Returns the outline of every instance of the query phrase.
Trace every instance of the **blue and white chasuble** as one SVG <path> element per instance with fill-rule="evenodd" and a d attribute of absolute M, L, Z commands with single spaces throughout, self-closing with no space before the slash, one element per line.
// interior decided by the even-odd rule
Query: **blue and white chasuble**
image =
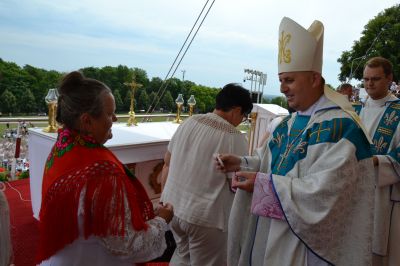
<path fill-rule="evenodd" d="M 361 111 L 360 116 L 368 132 L 373 139 L 372 151 L 379 161 L 379 166 L 375 168 L 377 186 L 375 190 L 375 206 L 373 244 L 373 252 L 386 260 L 387 265 L 400 265 L 400 189 L 400 131 L 399 127 L 400 113 L 400 100 L 391 94 L 389 94 L 385 97 L 378 100 L 368 99 Z"/>
<path fill-rule="evenodd" d="M 296 113 L 284 119 L 269 138 L 265 146 L 257 150 L 257 156 L 247 157 L 250 167 L 264 173 L 270 173 L 274 189 L 285 216 L 285 221 L 247 214 L 247 205 L 251 200 L 251 194 L 243 191 L 238 191 L 233 204 L 229 225 L 228 248 L 228 265 L 289 265 L 293 266 L 326 265 L 371 265 L 371 239 L 373 219 L 372 215 L 374 180 L 370 144 L 357 123 L 334 103 L 323 97 L 304 114 L 300 115 Z"/>

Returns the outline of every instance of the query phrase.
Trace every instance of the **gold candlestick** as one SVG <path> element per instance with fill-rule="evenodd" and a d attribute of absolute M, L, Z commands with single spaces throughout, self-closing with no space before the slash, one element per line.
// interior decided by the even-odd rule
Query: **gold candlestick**
<path fill-rule="evenodd" d="M 180 123 L 183 121 L 180 118 L 181 108 L 184 102 L 182 94 L 178 94 L 178 96 L 176 100 L 175 101 L 177 105 L 177 113 L 176 118 L 172 121 L 175 123 Z"/>
<path fill-rule="evenodd" d="M 249 155 L 253 155 L 254 147 L 253 149 L 254 143 L 256 124 L 256 122 L 258 113 L 254 112 L 251 112 L 250 114 L 251 124 L 249 132 L 249 151 Z"/>
<path fill-rule="evenodd" d="M 195 101 L 194 95 L 191 95 L 187 102 L 189 106 L 189 116 L 192 116 L 193 112 L 194 105 L 196 104 L 196 99 Z"/>
<path fill-rule="evenodd" d="M 137 122 L 135 118 L 134 105 L 134 99 L 135 89 L 142 87 L 142 84 L 137 83 L 135 82 L 135 78 L 134 76 L 131 83 L 124 83 L 124 85 L 126 85 L 130 87 L 130 111 L 128 112 L 129 116 L 129 118 L 127 122 L 127 126 L 137 125 Z"/>
<path fill-rule="evenodd" d="M 58 128 L 57 124 L 56 123 L 56 115 L 57 103 L 58 95 L 56 89 L 49 89 L 48 93 L 45 98 L 45 100 L 48 106 L 48 125 L 47 127 L 43 129 L 43 131 L 49 133 L 53 133 L 57 132 Z"/>

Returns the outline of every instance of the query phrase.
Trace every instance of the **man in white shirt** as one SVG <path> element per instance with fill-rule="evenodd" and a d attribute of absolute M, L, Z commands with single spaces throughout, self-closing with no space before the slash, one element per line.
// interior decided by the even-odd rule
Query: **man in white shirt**
<path fill-rule="evenodd" d="M 164 160 L 168 175 L 160 201 L 172 203 L 174 207 L 174 217 L 170 224 L 177 246 L 169 265 L 213 266 L 226 265 L 227 254 L 226 249 L 227 241 L 228 219 L 234 195 L 230 186 L 230 176 L 217 171 L 214 166 L 215 156 L 220 153 L 235 153 L 243 155 L 247 154 L 248 145 L 244 135 L 236 128 L 248 115 L 252 109 L 252 105 L 249 92 L 238 84 L 228 84 L 217 94 L 215 110 L 211 113 L 196 115 L 189 118 L 180 126 L 170 141 Z"/>
<path fill-rule="evenodd" d="M 377 184 L 375 190 L 375 205 L 373 245 L 373 265 L 380 266 L 390 265 L 391 266 L 400 265 L 400 164 L 400 131 L 399 127 L 400 113 L 400 100 L 390 93 L 389 88 L 393 78 L 393 68 L 390 61 L 381 57 L 373 57 L 366 63 L 363 74 L 364 86 L 369 96 L 361 110 L 360 116 L 373 142 L 372 148 L 374 156 L 375 176 Z"/>

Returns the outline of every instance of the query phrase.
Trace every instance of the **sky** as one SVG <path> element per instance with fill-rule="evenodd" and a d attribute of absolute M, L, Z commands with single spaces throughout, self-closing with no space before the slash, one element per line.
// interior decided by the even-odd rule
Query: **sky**
<path fill-rule="evenodd" d="M 137 67 L 145 70 L 149 78 L 158 77 L 164 79 L 185 39 L 204 5 L 206 0 L 82 0 L 0 0 L 0 56 L 3 60 L 16 63 L 21 67 L 27 64 L 48 70 L 67 72 L 90 66 L 97 67 L 125 65 L 132 68 Z M 278 30 L 281 19 L 286 15 L 306 28 L 316 19 L 321 21 L 325 26 L 323 74 L 328 84 L 337 87 L 340 83 L 338 77 L 340 65 L 337 61 L 343 51 L 350 50 L 354 42 L 360 38 L 365 25 L 379 13 L 400 2 L 389 0 L 337 0 L 333 1 L 321 0 L 289 0 L 285 1 L 257 0 L 215 0 L 213 6 L 175 74 L 176 78 L 189 80 L 199 84 L 211 87 L 221 87 L 230 82 L 237 82 L 250 89 L 250 81 L 243 82 L 245 77 L 244 68 L 260 71 L 268 75 L 263 94 L 280 95 L 277 70 Z"/>

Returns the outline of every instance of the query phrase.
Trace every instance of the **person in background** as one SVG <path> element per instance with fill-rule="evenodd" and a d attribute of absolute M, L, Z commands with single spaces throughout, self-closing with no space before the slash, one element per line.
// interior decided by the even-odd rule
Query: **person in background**
<path fill-rule="evenodd" d="M 10 215 L 9 208 L 6 196 L 0 188 L 0 266 L 7 266 L 11 264 L 12 254 L 12 245 L 10 233 Z"/>
<path fill-rule="evenodd" d="M 369 142 L 350 103 L 341 95 L 324 85 L 324 81 L 321 75 L 324 27 L 320 21 L 314 21 L 308 30 L 286 17 L 281 20 L 279 31 L 279 45 L 278 70 L 282 93 L 286 96 L 289 106 L 297 110 L 282 121 L 261 149 L 256 150 L 255 156 L 239 156 L 225 153 L 220 156 L 223 166 L 216 160 L 217 168 L 224 172 L 237 171 L 244 167 L 255 172 L 243 171 L 237 172 L 232 182 L 233 186 L 246 191 L 247 197 L 238 198 L 240 194 L 236 194 L 229 223 L 230 242 L 228 251 L 229 265 L 307 266 L 314 265 L 371 265 L 371 240 L 373 220 L 372 213 L 374 181 L 371 154 Z"/>
<path fill-rule="evenodd" d="M 226 251 L 228 222 L 229 213 L 234 195 L 231 190 L 229 176 L 217 171 L 214 166 L 214 158 L 220 153 L 230 152 L 245 155 L 248 150 L 248 145 L 244 135 L 236 128 L 242 121 L 246 120 L 253 107 L 249 92 L 238 84 L 231 83 L 223 87 L 216 97 L 215 109 L 212 113 L 195 115 L 187 119 L 177 130 L 170 142 L 165 157 L 164 179 L 165 185 L 161 197 L 161 202 L 170 202 L 174 207 L 174 217 L 170 225 L 175 239 L 177 247 L 169 265 L 213 266 L 226 265 L 227 255 Z"/>
<path fill-rule="evenodd" d="M 349 102 L 351 102 L 353 108 L 355 112 L 359 115 L 361 110 L 363 106 L 361 102 L 358 100 L 357 99 L 356 95 L 354 94 L 353 87 L 351 84 L 347 83 L 342 83 L 338 91 L 340 93 L 346 96 Z"/>
<path fill-rule="evenodd" d="M 347 97 L 350 102 L 352 101 L 353 91 L 353 86 L 351 84 L 347 83 L 342 83 L 344 84 L 341 84 L 339 89 L 338 92 L 342 94 L 347 96 Z"/>
<path fill-rule="evenodd" d="M 264 146 L 266 141 L 276 128 L 283 120 L 285 116 L 283 114 L 272 119 L 269 123 L 264 134 L 261 138 L 259 142 L 260 143 L 258 147 L 259 148 L 263 146 Z M 293 112 L 295 112 L 295 110 L 288 106 L 288 111 L 290 115 Z"/>
<path fill-rule="evenodd" d="M 46 161 L 42 189 L 42 203 L 39 219 L 40 238 L 37 257 L 37 264 L 46 265 L 130 265 L 147 261 L 160 256 L 166 248 L 165 233 L 168 229 L 167 225 L 173 217 L 172 206 L 167 203 L 159 208 L 157 217 L 153 211 L 153 206 L 140 182 L 103 144 L 112 137 L 112 125 L 117 119 L 115 115 L 115 102 L 112 92 L 104 83 L 85 77 L 80 72 L 71 72 L 62 79 L 59 91 L 56 119 L 62 127 L 58 133 L 58 137 Z"/>
<path fill-rule="evenodd" d="M 375 57 L 368 60 L 364 68 L 363 76 L 365 89 L 369 96 L 360 114 L 361 119 L 368 131 L 373 141 L 372 149 L 374 155 L 375 177 L 377 181 L 375 191 L 375 195 L 373 247 L 373 265 L 380 266 L 393 265 L 400 265 L 400 164 L 400 130 L 399 126 L 400 114 L 400 100 L 390 93 L 389 88 L 393 78 L 393 67 L 390 61 L 381 57 Z"/>

